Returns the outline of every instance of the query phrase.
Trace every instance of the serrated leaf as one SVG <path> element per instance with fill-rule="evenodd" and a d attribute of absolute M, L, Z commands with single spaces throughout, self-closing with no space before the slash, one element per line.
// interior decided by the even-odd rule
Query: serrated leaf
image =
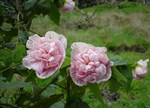
<path fill-rule="evenodd" d="M 14 62 L 15 61 L 21 62 L 23 58 L 24 56 L 25 58 L 25 46 L 22 44 L 18 44 L 15 49 L 13 55 Z"/>
<path fill-rule="evenodd" d="M 17 36 L 18 34 L 18 30 L 15 28 L 13 28 L 9 31 L 4 31 L 3 29 L 4 38 L 5 42 L 10 42 L 12 38 Z"/>
<path fill-rule="evenodd" d="M 26 42 L 28 39 L 29 34 L 27 32 L 20 30 L 18 31 L 19 41 L 20 42 L 24 44 L 26 44 Z"/>
<path fill-rule="evenodd" d="M 6 78 L 1 76 L 0 77 L 0 81 L 6 80 Z"/>
<path fill-rule="evenodd" d="M 133 80 L 132 71 L 131 67 L 127 66 L 120 66 L 116 67 L 121 74 L 127 79 L 127 82 L 126 83 L 122 83 L 122 87 L 124 87 L 128 92 L 129 90 L 130 89 L 132 80 Z"/>
<path fill-rule="evenodd" d="M 29 82 L 34 80 L 36 77 L 36 75 L 34 71 L 30 71 L 29 74 L 26 79 L 25 82 Z"/>
<path fill-rule="evenodd" d="M 117 67 L 112 67 L 112 77 L 118 79 L 116 80 L 120 80 L 126 82 L 127 82 L 127 79 L 115 68 Z"/>
<path fill-rule="evenodd" d="M 85 94 L 86 88 L 87 87 L 82 86 L 84 87 L 82 87 L 75 85 L 73 81 L 71 81 L 71 88 L 72 88 L 71 92 L 71 96 L 73 96 L 77 98 L 78 96 L 78 98 L 83 96 Z"/>
<path fill-rule="evenodd" d="M 93 93 L 96 98 L 97 98 L 104 108 L 106 107 L 105 102 L 104 104 L 103 98 L 101 94 L 101 90 L 99 89 L 98 84 L 94 83 L 95 84 L 88 84 L 88 86 Z"/>
<path fill-rule="evenodd" d="M 70 98 L 70 99 L 65 106 L 65 108 L 90 108 L 88 105 L 79 98 L 72 98 L 74 97 Z"/>
<path fill-rule="evenodd" d="M 47 15 L 49 12 L 50 8 L 50 4 L 49 0 L 40 0 L 35 6 L 35 8 L 34 8 L 36 11 L 33 10 L 35 14 L 40 15 L 40 14 L 45 15 Z"/>
<path fill-rule="evenodd" d="M 109 57 L 110 59 L 114 64 L 114 66 L 124 65 L 128 64 L 127 61 L 120 56 L 116 55 L 118 56 L 111 56 Z"/>
<path fill-rule="evenodd" d="M 111 92 L 116 92 L 121 86 L 121 85 L 116 78 L 111 77 L 108 82 L 109 86 L 110 93 Z"/>
<path fill-rule="evenodd" d="M 11 83 L 5 82 L 0 82 L 0 89 L 6 89 L 15 88 L 19 88 L 30 87 L 34 86 L 30 83 L 27 83 L 19 81 L 16 81 Z"/>
<path fill-rule="evenodd" d="M 37 2 L 37 0 L 27 0 L 24 5 L 24 9 L 27 10 L 34 6 Z"/>
<path fill-rule="evenodd" d="M 14 74 L 14 70 L 10 68 L 11 69 L 9 69 L 5 71 L 2 70 L 3 73 L 2 73 L 5 78 L 6 76 L 6 80 L 10 82 L 12 79 Z M 5 69 L 4 68 L 4 70 L 5 70 Z"/>
<path fill-rule="evenodd" d="M 35 105 L 32 106 L 32 108 L 44 108 L 42 107 L 46 108 L 50 108 L 50 106 L 59 101 L 63 96 L 63 94 L 54 94 L 56 95 L 51 95 L 49 98 L 41 99 L 38 100 Z"/>
<path fill-rule="evenodd" d="M 50 13 L 48 14 L 50 19 L 56 24 L 59 25 L 60 18 L 60 14 L 58 9 L 54 3 L 50 1 Z"/>
<path fill-rule="evenodd" d="M 11 62 L 12 60 L 12 53 L 10 49 L 1 49 L 0 52 L 0 61 L 7 62 Z"/>

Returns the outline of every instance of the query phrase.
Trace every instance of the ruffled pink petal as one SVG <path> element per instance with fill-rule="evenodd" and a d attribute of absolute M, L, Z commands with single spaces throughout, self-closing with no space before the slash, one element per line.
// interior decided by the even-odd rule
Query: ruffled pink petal
<path fill-rule="evenodd" d="M 29 69 L 33 69 L 32 68 L 30 64 L 30 60 L 27 56 L 25 57 L 24 57 L 22 62 L 23 66 Z"/>
<path fill-rule="evenodd" d="M 95 47 L 89 44 L 84 43 L 80 42 L 75 42 L 77 43 L 73 43 L 71 47 L 72 48 L 71 65 L 70 71 L 70 75 L 75 84 L 79 86 L 83 86 L 89 83 L 98 83 L 109 80 L 110 79 L 112 71 L 111 72 L 111 67 L 113 64 L 109 59 L 105 53 L 108 50 L 104 47 Z"/>
<path fill-rule="evenodd" d="M 34 49 L 36 46 L 37 48 L 37 46 L 40 42 L 40 37 L 36 34 L 34 35 L 29 37 L 28 42 L 27 40 L 26 47 L 29 49 Z"/>
<path fill-rule="evenodd" d="M 37 74 L 38 78 L 44 79 L 47 78 L 55 73 L 57 69 L 57 67 L 53 67 L 55 68 L 50 68 L 45 70 L 41 73 L 37 71 L 36 72 L 36 76 Z"/>
<path fill-rule="evenodd" d="M 71 55 L 72 58 L 70 59 L 75 59 L 76 55 L 87 49 L 92 48 L 94 47 L 92 45 L 81 42 L 75 42 L 71 45 L 72 53 L 72 57 Z"/>
<path fill-rule="evenodd" d="M 29 69 L 31 69 L 35 70 L 37 77 L 41 78 L 43 79 L 48 77 L 55 73 L 61 66 L 65 58 L 66 53 L 65 52 L 65 48 L 67 44 L 66 38 L 65 37 L 54 32 L 47 32 L 46 37 L 39 37 L 38 35 L 30 36 L 28 41 L 27 42 L 27 47 L 29 50 L 27 51 L 27 55 L 24 59 L 23 57 L 23 65 Z"/>
<path fill-rule="evenodd" d="M 147 67 L 147 63 L 149 62 L 149 59 L 145 59 L 147 60 L 139 60 L 137 63 L 142 66 L 145 67 Z"/>
<path fill-rule="evenodd" d="M 61 34 L 57 34 L 57 33 L 52 31 L 48 31 L 45 35 L 46 38 L 51 39 L 58 40 L 63 44 L 64 48 L 65 50 L 67 46 L 67 41 L 65 37 Z"/>

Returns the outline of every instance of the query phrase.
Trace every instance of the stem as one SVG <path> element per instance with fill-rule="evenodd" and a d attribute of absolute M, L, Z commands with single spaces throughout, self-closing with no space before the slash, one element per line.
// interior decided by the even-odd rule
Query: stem
<path fill-rule="evenodd" d="M 67 79 L 67 90 L 66 88 L 67 92 L 67 101 L 71 100 L 70 99 L 70 76 L 68 74 Z"/>
<path fill-rule="evenodd" d="M 18 11 L 15 6 L 11 0 L 8 0 L 9 2 L 15 10 L 16 12 L 17 14 L 18 12 Z"/>
<path fill-rule="evenodd" d="M 13 108 L 20 108 L 18 106 L 14 106 L 9 104 L 5 104 L 1 103 L 0 106 L 3 108 L 3 107 L 6 108 L 8 107 Z"/>
<path fill-rule="evenodd" d="M 42 35 L 33 31 L 29 29 L 27 30 L 35 34 L 39 34 L 41 37 Z"/>
<path fill-rule="evenodd" d="M 20 10 L 19 2 L 20 1 L 16 0 L 16 8 L 18 12 L 22 12 Z"/>
<path fill-rule="evenodd" d="M 36 101 L 43 91 L 48 87 L 49 87 L 50 84 L 53 84 L 53 81 L 52 80 L 57 77 L 58 77 L 59 73 L 57 73 L 53 79 L 43 88 L 37 92 L 36 93 L 32 98 L 31 102 L 32 100 L 32 102 Z"/>
<path fill-rule="evenodd" d="M 1 4 L 0 5 L 1 6 L 7 8 L 14 9 L 14 8 Z"/>
<path fill-rule="evenodd" d="M 66 88 L 56 83 L 54 83 L 54 84 L 63 89 L 67 89 Z"/>
<path fill-rule="evenodd" d="M 32 83 L 34 85 L 36 86 L 34 86 L 33 87 L 34 94 L 37 94 L 38 90 L 37 91 L 36 84 L 35 80 L 33 80 Z"/>
<path fill-rule="evenodd" d="M 0 72 L 1 73 L 2 73 L 7 70 L 11 68 L 20 64 L 22 63 L 18 63 L 18 64 L 13 65 L 1 71 Z"/>

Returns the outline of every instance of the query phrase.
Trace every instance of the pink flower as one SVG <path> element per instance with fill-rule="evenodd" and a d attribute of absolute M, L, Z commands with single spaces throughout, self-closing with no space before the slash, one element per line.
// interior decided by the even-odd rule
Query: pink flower
<path fill-rule="evenodd" d="M 147 64 L 149 61 L 149 59 L 145 59 L 147 60 L 140 60 L 136 63 L 138 64 L 134 70 L 132 71 L 133 75 L 133 78 L 138 79 L 144 78 L 147 73 Z"/>
<path fill-rule="evenodd" d="M 64 60 L 65 56 L 65 52 L 67 41 L 65 37 L 63 35 L 59 34 L 56 33 L 52 31 L 48 31 L 45 35 L 45 37 L 40 37 L 36 34 L 32 36 L 30 36 L 28 42 L 27 40 L 26 46 L 29 50 L 27 52 L 27 56 L 23 58 L 23 65 L 29 69 L 31 69 L 35 70 L 37 77 L 38 77 L 43 79 L 48 77 L 55 73 L 61 66 Z"/>
<path fill-rule="evenodd" d="M 72 0 L 66 0 L 66 1 L 63 7 L 63 11 L 65 12 L 69 12 L 73 10 L 75 6 L 75 2 Z"/>
<path fill-rule="evenodd" d="M 72 79 L 76 85 L 81 86 L 86 85 L 88 83 L 99 83 L 105 81 L 107 81 L 111 76 L 111 67 L 113 64 L 109 59 L 105 53 L 107 49 L 104 47 L 95 47 L 89 44 L 84 43 L 80 42 L 76 42 L 72 44 L 71 48 L 72 48 L 71 65 L 70 71 L 70 75 Z"/>

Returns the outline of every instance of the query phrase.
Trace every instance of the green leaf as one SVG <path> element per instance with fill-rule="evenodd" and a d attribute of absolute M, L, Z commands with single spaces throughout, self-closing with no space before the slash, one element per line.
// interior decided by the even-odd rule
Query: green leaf
<path fill-rule="evenodd" d="M 29 103 L 31 101 L 31 97 L 32 95 L 27 92 L 22 91 L 21 95 L 18 95 L 20 96 L 16 99 L 16 103 L 18 106 L 22 106 L 22 108 L 25 108 L 29 106 L 29 104 L 28 106 L 26 102 L 28 101 Z"/>
<path fill-rule="evenodd" d="M 5 42 L 10 42 L 12 38 L 18 36 L 18 30 L 15 28 L 11 28 L 11 30 L 9 31 L 6 30 L 5 32 L 3 29 L 4 38 Z"/>
<path fill-rule="evenodd" d="M 1 76 L 0 77 L 0 81 L 6 80 L 6 78 Z"/>
<path fill-rule="evenodd" d="M 0 16 L 3 16 L 3 11 L 4 11 L 2 6 L 0 4 Z"/>
<path fill-rule="evenodd" d="M 0 26 L 1 26 L 4 20 L 3 13 L 4 13 L 3 10 L 2 6 L 0 6 L 0 20 L 1 18 L 0 22 Z"/>
<path fill-rule="evenodd" d="M 3 69 L 6 71 L 1 71 L 4 73 L 2 73 L 5 78 L 6 76 L 6 80 L 10 82 L 12 79 L 14 74 L 14 70 L 11 68 L 7 70 Z M 7 69 L 7 68 L 6 67 L 6 69 Z"/>
<path fill-rule="evenodd" d="M 34 10 L 32 10 L 33 12 L 34 13 L 38 15 L 42 14 L 43 15 L 48 15 L 50 8 L 50 4 L 49 0 L 40 0 L 35 6 Z M 36 10 L 36 11 L 35 12 L 35 10 Z"/>
<path fill-rule="evenodd" d="M 11 62 L 12 60 L 12 53 L 10 49 L 1 49 L 0 52 L 0 61 L 7 62 Z"/>
<path fill-rule="evenodd" d="M 26 31 L 20 30 L 18 31 L 19 41 L 20 42 L 24 44 L 26 44 L 26 42 L 28 39 L 29 35 Z"/>
<path fill-rule="evenodd" d="M 25 58 L 25 51 L 26 53 L 25 46 L 22 44 L 18 44 L 16 47 L 15 51 L 14 49 L 13 57 L 14 61 L 21 62 L 23 58 L 24 56 Z"/>
<path fill-rule="evenodd" d="M 83 86 L 83 87 L 78 86 L 74 84 L 74 83 L 71 79 L 71 89 L 72 87 L 71 92 L 71 96 L 76 97 L 78 98 L 83 96 L 84 95 L 86 91 L 86 87 Z"/>
<path fill-rule="evenodd" d="M 56 95 L 52 95 L 48 98 L 42 99 L 40 99 L 35 103 L 36 104 L 31 107 L 33 108 L 43 108 L 44 105 L 44 108 L 50 108 L 50 106 L 59 101 L 63 96 L 63 94 L 54 94 Z"/>
<path fill-rule="evenodd" d="M 127 82 L 127 79 L 115 68 L 117 67 L 112 67 L 112 77 L 116 78 L 117 79 L 122 81 Z"/>
<path fill-rule="evenodd" d="M 97 98 L 104 108 L 106 107 L 105 102 L 104 104 L 103 98 L 101 94 L 101 90 L 99 88 L 98 84 L 94 83 L 95 84 L 88 84 L 88 86 L 93 93 L 96 98 Z"/>
<path fill-rule="evenodd" d="M 127 66 L 118 66 L 116 67 L 121 74 L 127 79 L 127 80 L 126 84 L 125 82 L 119 82 L 123 85 L 121 86 L 124 87 L 127 91 L 128 92 L 131 86 L 131 83 L 133 79 L 132 72 L 132 71 L 131 67 Z"/>
<path fill-rule="evenodd" d="M 54 21 L 55 24 L 59 25 L 60 18 L 60 14 L 58 9 L 54 3 L 50 1 L 50 13 L 48 14 L 50 19 L 53 21 Z"/>
<path fill-rule="evenodd" d="M 24 9 L 27 10 L 33 7 L 37 2 L 37 0 L 27 0 L 24 5 Z"/>
<path fill-rule="evenodd" d="M 65 106 L 65 108 L 90 108 L 88 105 L 79 98 L 75 98 L 74 97 L 70 98 L 70 99 Z"/>
<path fill-rule="evenodd" d="M 18 75 L 25 77 L 23 76 L 27 77 L 29 74 L 27 68 L 25 68 L 22 64 L 17 66 L 16 65 L 15 72 L 15 73 L 20 74 Z"/>
<path fill-rule="evenodd" d="M 32 84 L 31 83 L 27 83 L 19 81 L 16 81 L 11 83 L 5 82 L 0 82 L 0 89 L 6 89 L 15 88 L 19 88 L 32 87 Z"/>
<path fill-rule="evenodd" d="M 65 59 L 61 67 L 62 68 L 71 66 L 70 65 L 70 58 L 69 57 L 65 57 Z"/>
<path fill-rule="evenodd" d="M 115 92 L 119 90 L 118 89 L 122 86 L 121 85 L 116 78 L 111 77 L 108 82 L 109 88 L 110 93 L 111 92 Z"/>
<path fill-rule="evenodd" d="M 129 64 L 127 62 L 127 61 L 120 56 L 116 55 L 118 56 L 110 56 L 110 60 L 114 63 L 114 66 L 123 65 Z"/>
<path fill-rule="evenodd" d="M 34 80 L 36 77 L 36 75 L 34 71 L 30 71 L 29 74 L 26 79 L 25 82 L 29 82 Z"/>

